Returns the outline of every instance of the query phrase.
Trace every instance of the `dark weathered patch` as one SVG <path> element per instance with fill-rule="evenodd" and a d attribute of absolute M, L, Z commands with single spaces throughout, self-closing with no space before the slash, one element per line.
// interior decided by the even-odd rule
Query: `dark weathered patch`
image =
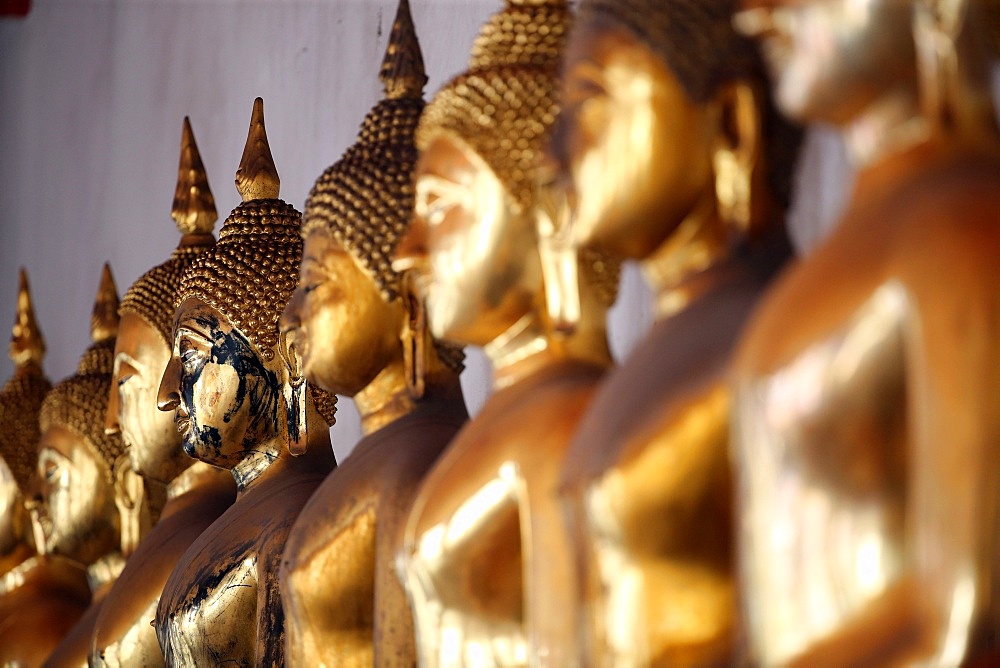
<path fill-rule="evenodd" d="M 200 424 L 194 389 L 209 363 L 233 367 L 238 379 L 235 399 L 222 418 L 227 423 L 249 402 L 250 423 L 246 435 L 247 443 L 255 443 L 277 432 L 278 413 L 277 406 L 281 391 L 277 375 L 266 367 L 249 342 L 238 329 L 232 328 L 227 331 L 221 329 L 217 316 L 207 314 L 197 316 L 193 319 L 212 341 L 209 357 L 197 357 L 182 367 L 180 382 L 181 398 L 189 413 L 190 427 L 184 440 L 183 449 L 190 456 L 214 463 L 221 459 L 223 443 L 218 429 Z"/>

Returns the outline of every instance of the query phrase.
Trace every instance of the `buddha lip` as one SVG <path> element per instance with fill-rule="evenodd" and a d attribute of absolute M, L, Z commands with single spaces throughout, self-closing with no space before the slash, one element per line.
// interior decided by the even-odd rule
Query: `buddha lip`
<path fill-rule="evenodd" d="M 185 436 L 190 432 L 190 419 L 187 415 L 175 414 L 174 423 L 176 429 L 180 435 Z"/>

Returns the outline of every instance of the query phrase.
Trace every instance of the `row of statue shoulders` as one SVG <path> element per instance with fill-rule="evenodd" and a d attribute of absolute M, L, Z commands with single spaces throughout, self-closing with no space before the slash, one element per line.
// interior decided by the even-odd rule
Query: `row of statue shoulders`
<path fill-rule="evenodd" d="M 957 663 L 996 659 L 1000 603 L 993 592 L 1000 384 L 997 374 L 1000 145 L 987 83 L 998 16 L 986 0 L 580 0 L 573 18 L 567 0 L 506 0 L 475 39 L 468 66 L 425 103 L 423 62 L 407 0 L 400 1 L 381 71 L 384 95 L 365 117 L 356 141 L 316 182 L 301 213 L 282 199 L 258 97 L 235 183 L 243 199 L 213 237 L 217 212 L 190 124 L 185 118 L 173 217 L 182 238 L 175 252 L 132 284 L 120 301 L 106 265 L 91 323 L 92 341 L 74 375 L 51 387 L 41 370 L 44 349 L 23 272 L 11 349 L 16 373 L 0 393 L 0 570 L 0 660 L 57 665 L 553 665 Z M 794 258 L 784 228 L 804 122 L 840 125 L 859 173 L 848 206 L 828 238 L 809 254 Z M 612 365 L 605 324 L 623 261 L 637 261 L 655 296 L 656 323 L 620 365 Z M 482 347 L 493 366 L 493 394 L 470 421 L 459 384 L 464 346 Z M 338 394 L 353 398 L 361 414 L 362 438 L 339 466 L 329 445 Z M 5 636 L 15 613 L 31 620 L 29 633 Z"/>

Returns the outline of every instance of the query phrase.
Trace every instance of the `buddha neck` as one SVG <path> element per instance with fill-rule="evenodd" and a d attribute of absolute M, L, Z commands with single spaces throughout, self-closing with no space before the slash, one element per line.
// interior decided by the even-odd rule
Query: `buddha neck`
<path fill-rule="evenodd" d="M 171 481 L 167 486 L 166 492 L 167 504 L 164 509 L 163 516 L 167 515 L 169 511 L 169 503 L 204 484 L 214 481 L 219 474 L 219 469 L 201 461 L 196 461 Z"/>
<path fill-rule="evenodd" d="M 89 587 L 92 593 L 96 595 L 103 589 L 116 580 L 122 571 L 125 565 L 125 557 L 118 551 L 114 551 L 103 556 L 87 567 L 87 579 Z"/>
<path fill-rule="evenodd" d="M 237 489 L 237 495 L 240 496 L 251 488 L 261 477 L 267 471 L 283 456 L 289 456 L 283 442 L 282 444 L 277 437 L 271 437 L 265 441 L 250 446 L 245 457 L 234 466 L 231 470 Z"/>
<path fill-rule="evenodd" d="M 231 469 L 237 489 L 237 499 L 262 482 L 282 472 L 293 472 L 297 474 L 327 473 L 334 463 L 333 454 L 329 436 L 329 428 L 311 408 L 306 437 L 308 441 L 305 452 L 298 456 L 293 456 L 288 450 L 286 439 L 282 436 L 276 436 L 255 446 L 244 459 Z"/>
<path fill-rule="evenodd" d="M 541 320 L 534 312 L 529 311 L 505 331 L 488 343 L 483 346 L 484 353 L 491 360 L 494 372 L 493 390 L 499 390 L 511 386 L 545 366 L 552 363 L 556 357 L 551 348 Z"/>
<path fill-rule="evenodd" d="M 729 233 L 717 212 L 714 193 L 707 194 L 669 237 L 648 257 L 641 263 L 641 270 L 646 281 L 655 293 L 655 315 L 657 321 L 661 321 L 680 311 L 711 287 L 709 282 L 697 279 L 704 271 L 727 256 L 729 245 Z"/>
<path fill-rule="evenodd" d="M 483 348 L 493 367 L 493 390 L 498 391 L 516 384 L 546 367 L 563 360 L 570 359 L 591 363 L 598 366 L 611 366 L 611 356 L 603 330 L 586 327 L 578 328 L 570 337 L 553 339 L 536 313 L 529 312 Z"/>
<path fill-rule="evenodd" d="M 36 552 L 30 546 L 23 542 L 19 542 L 10 553 L 0 556 L 0 575 L 13 571 Z"/>
<path fill-rule="evenodd" d="M 916 89 L 910 85 L 902 85 L 874 101 L 847 126 L 844 133 L 849 159 L 855 168 L 864 169 L 893 154 L 905 151 L 915 145 L 925 142 L 931 135 L 931 125 L 921 112 Z"/>
<path fill-rule="evenodd" d="M 375 379 L 353 397 L 361 417 L 361 428 L 364 436 L 372 434 L 413 411 L 416 405 L 407 390 L 401 350 L 400 355 L 382 370 Z"/>
<path fill-rule="evenodd" d="M 15 365 L 14 374 L 15 378 L 44 377 L 44 373 L 40 363 L 31 360 Z"/>
<path fill-rule="evenodd" d="M 39 565 L 40 561 L 39 556 L 29 556 L 4 571 L 0 578 L 0 597 L 1 597 L 17 589 L 25 584 L 31 571 Z"/>

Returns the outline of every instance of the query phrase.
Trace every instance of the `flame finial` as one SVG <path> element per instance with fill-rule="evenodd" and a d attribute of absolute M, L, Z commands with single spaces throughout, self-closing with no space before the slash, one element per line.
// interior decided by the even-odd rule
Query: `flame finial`
<path fill-rule="evenodd" d="M 265 130 L 262 98 L 258 97 L 254 103 L 248 136 L 240 164 L 236 174 L 236 186 L 244 202 L 263 199 L 275 199 L 279 196 L 280 180 L 270 150 Z"/>
<path fill-rule="evenodd" d="M 91 338 L 93 342 L 98 343 L 114 338 L 117 334 L 119 321 L 118 309 L 119 305 L 119 299 L 116 284 L 109 264 L 105 263 L 103 269 L 100 283 L 91 317 Z"/>
<path fill-rule="evenodd" d="M 400 0 L 379 76 L 384 85 L 387 99 L 396 99 L 408 97 L 421 99 L 424 86 L 428 79 L 426 75 L 421 50 L 412 19 L 408 0 Z"/>
<path fill-rule="evenodd" d="M 173 201 L 171 214 L 181 234 L 211 234 L 215 223 L 218 219 L 214 198 L 209 185 L 206 173 L 188 117 L 184 117 L 177 184 Z"/>
<path fill-rule="evenodd" d="M 19 286 L 16 317 L 12 330 L 12 336 L 9 348 L 9 356 L 17 368 L 32 364 L 40 366 L 46 350 L 44 340 L 36 319 L 32 302 L 26 270 L 22 267 L 19 273 Z"/>

